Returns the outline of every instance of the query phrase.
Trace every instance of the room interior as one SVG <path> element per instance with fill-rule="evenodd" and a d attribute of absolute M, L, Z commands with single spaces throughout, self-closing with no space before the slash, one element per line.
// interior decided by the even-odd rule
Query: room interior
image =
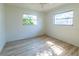
<path fill-rule="evenodd" d="M 79 4 L 77 3 L 0 3 L 0 56 L 79 56 Z M 31 19 L 31 21 L 30 22 L 25 18 Z"/>

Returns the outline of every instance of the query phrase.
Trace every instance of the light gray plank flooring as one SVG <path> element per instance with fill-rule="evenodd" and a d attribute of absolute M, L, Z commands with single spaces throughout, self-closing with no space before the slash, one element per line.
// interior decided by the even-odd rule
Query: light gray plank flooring
<path fill-rule="evenodd" d="M 30 39 L 27 39 L 19 40 L 7 43 L 3 50 L 0 54 L 2 56 L 78 56 L 79 54 L 79 48 L 75 46 L 64 42 L 56 39 L 55 38 L 51 38 L 48 36 L 43 35 L 43 36 L 38 37 Z"/>

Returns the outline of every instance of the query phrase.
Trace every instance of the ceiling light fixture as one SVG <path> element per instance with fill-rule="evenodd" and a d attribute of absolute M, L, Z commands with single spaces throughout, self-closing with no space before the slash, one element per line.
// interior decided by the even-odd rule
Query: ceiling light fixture
<path fill-rule="evenodd" d="M 43 7 L 44 9 L 44 6 L 48 3 L 40 3 L 42 9 Z"/>

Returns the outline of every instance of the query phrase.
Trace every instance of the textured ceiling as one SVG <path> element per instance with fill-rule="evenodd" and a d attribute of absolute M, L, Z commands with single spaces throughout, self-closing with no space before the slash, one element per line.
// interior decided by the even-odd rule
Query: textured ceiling
<path fill-rule="evenodd" d="M 10 3 L 7 5 L 12 5 L 24 8 L 27 8 L 38 11 L 48 11 L 52 9 L 61 5 L 63 5 L 63 3 Z"/>

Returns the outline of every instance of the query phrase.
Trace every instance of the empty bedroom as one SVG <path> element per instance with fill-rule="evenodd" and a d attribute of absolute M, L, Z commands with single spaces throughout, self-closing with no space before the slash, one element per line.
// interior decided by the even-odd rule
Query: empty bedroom
<path fill-rule="evenodd" d="M 79 4 L 77 3 L 0 3 L 0 56 L 79 56 Z"/>

